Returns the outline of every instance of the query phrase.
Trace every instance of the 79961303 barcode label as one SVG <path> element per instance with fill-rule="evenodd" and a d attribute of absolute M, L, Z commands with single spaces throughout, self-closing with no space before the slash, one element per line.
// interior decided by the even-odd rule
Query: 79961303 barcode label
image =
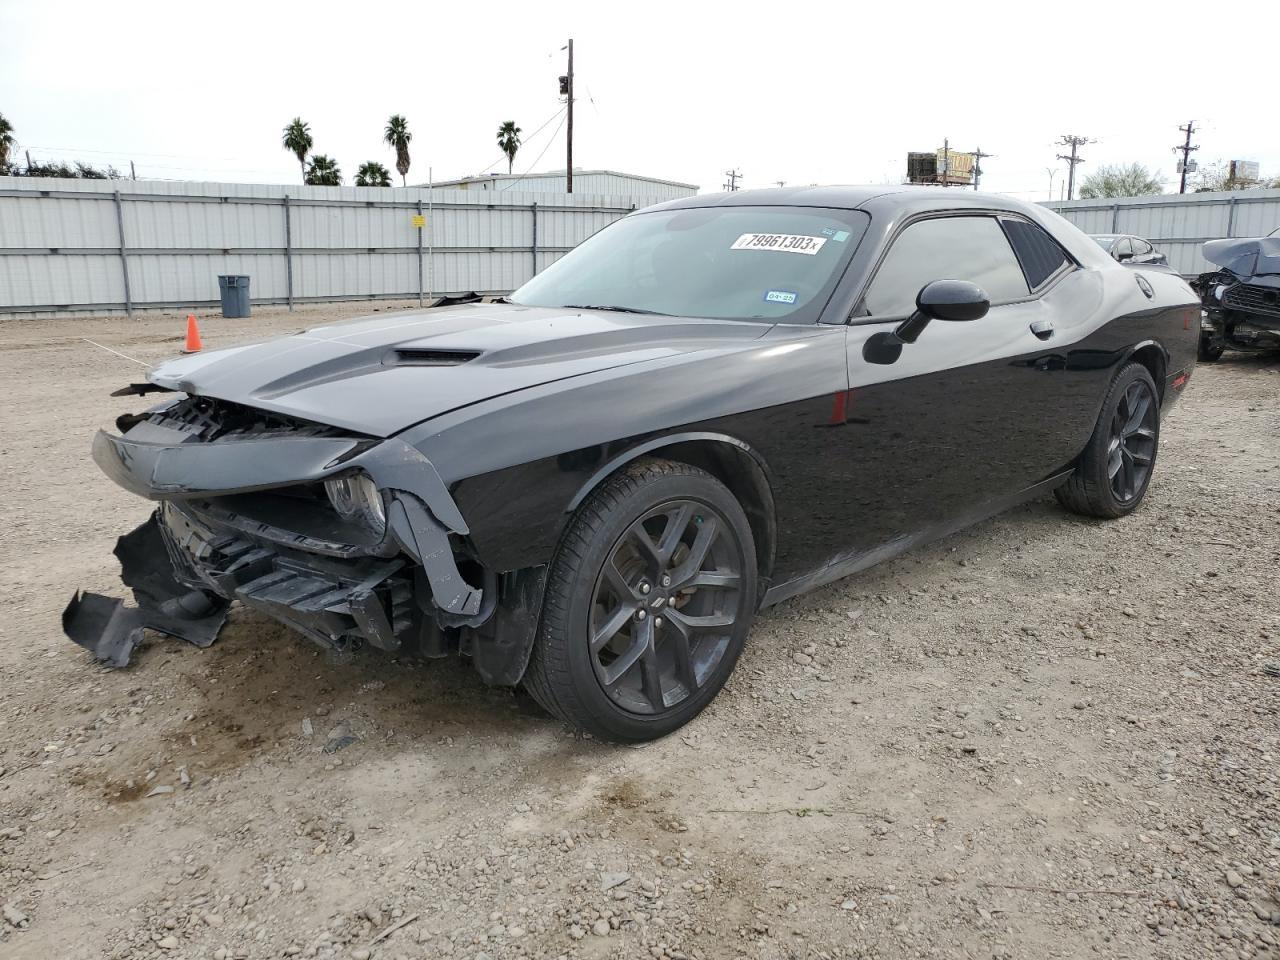
<path fill-rule="evenodd" d="M 757 250 L 792 253 L 807 255 L 816 255 L 827 241 L 826 238 L 803 235 L 769 234 L 748 233 L 740 236 L 731 246 L 730 250 Z"/>

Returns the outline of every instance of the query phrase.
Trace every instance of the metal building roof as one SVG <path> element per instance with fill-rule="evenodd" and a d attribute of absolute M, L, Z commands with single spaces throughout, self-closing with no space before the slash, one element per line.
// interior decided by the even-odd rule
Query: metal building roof
<path fill-rule="evenodd" d="M 566 169 L 517 175 L 498 173 L 465 177 L 434 182 L 432 186 L 439 187 L 460 186 L 493 182 L 514 186 L 515 182 L 544 181 L 553 180 L 557 182 L 563 182 L 566 176 Z M 695 192 L 700 189 L 698 185 L 641 175 L 637 175 L 611 170 L 574 168 L 574 179 L 593 177 L 608 177 L 640 184 L 650 184 L 687 189 Z M 426 187 L 425 183 L 416 186 Z"/>

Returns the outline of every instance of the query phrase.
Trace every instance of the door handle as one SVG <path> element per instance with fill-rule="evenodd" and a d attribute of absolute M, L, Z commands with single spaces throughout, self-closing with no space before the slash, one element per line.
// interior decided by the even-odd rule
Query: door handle
<path fill-rule="evenodd" d="M 1054 332 L 1054 325 L 1052 321 L 1047 319 L 1033 321 L 1030 325 L 1031 332 L 1041 340 L 1047 340 L 1053 336 Z"/>

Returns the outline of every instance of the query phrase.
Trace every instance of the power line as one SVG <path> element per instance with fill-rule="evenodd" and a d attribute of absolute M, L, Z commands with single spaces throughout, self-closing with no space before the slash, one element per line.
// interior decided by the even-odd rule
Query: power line
<path fill-rule="evenodd" d="M 536 137 L 540 132 L 564 113 L 565 107 L 561 106 L 537 128 L 522 141 L 522 146 L 528 146 Z M 495 166 L 507 159 L 505 153 L 500 153 L 496 160 L 481 170 L 476 176 L 481 176 L 489 171 Z"/>
<path fill-rule="evenodd" d="M 517 184 L 530 175 L 533 169 L 539 162 L 551 146 L 556 141 L 556 137 L 564 123 L 564 118 L 562 118 L 560 123 L 556 128 L 548 142 L 538 156 L 524 173 L 501 188 L 499 192 L 504 192 Z"/>
<path fill-rule="evenodd" d="M 1181 151 L 1183 156 L 1180 166 L 1180 194 L 1185 194 L 1188 169 L 1188 162 L 1190 153 L 1199 149 L 1199 145 L 1191 145 L 1191 138 L 1195 129 L 1193 120 L 1188 122 L 1186 126 L 1181 126 L 1177 129 L 1186 134 L 1184 144 L 1174 146 L 1174 152 Z"/>
<path fill-rule="evenodd" d="M 1071 148 L 1070 155 L 1058 154 L 1057 158 L 1065 161 L 1069 164 L 1068 179 L 1067 200 L 1072 200 L 1074 196 L 1074 178 L 1076 165 L 1084 161 L 1084 158 L 1077 155 L 1078 146 L 1097 142 L 1084 136 L 1074 135 L 1063 135 L 1057 143 Z"/>

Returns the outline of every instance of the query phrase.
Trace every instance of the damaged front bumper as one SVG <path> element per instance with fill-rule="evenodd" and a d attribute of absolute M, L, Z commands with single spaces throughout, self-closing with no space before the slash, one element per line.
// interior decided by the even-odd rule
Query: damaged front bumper
<path fill-rule="evenodd" d="M 1201 330 L 1203 343 L 1213 347 L 1229 347 L 1242 351 L 1270 351 L 1280 348 L 1280 274 L 1260 275 L 1238 274 L 1229 269 L 1200 275 L 1192 285 L 1201 296 L 1203 308 Z"/>
<path fill-rule="evenodd" d="M 437 470 L 419 451 L 401 441 L 345 436 L 311 424 L 298 431 L 257 429 L 211 440 L 207 424 L 183 412 L 179 417 L 162 411 L 195 400 L 188 397 L 145 418 L 121 418 L 130 426 L 122 437 L 100 431 L 93 443 L 94 461 L 121 487 L 161 503 L 148 522 L 120 539 L 116 549 L 125 584 L 133 589 L 137 609 L 97 594 L 76 594 L 63 616 L 67 636 L 109 665 L 124 666 L 146 627 L 206 647 L 217 635 L 232 599 L 275 618 L 328 647 L 341 650 L 363 641 L 389 651 L 411 650 L 427 657 L 441 654 L 443 630 L 479 626 L 492 616 L 497 591 L 493 576 L 478 570 L 479 587 L 462 576 L 455 547 L 469 531 Z M 385 519 L 385 529 L 368 530 L 341 518 L 317 491 L 329 479 L 361 473 L 375 484 Z"/>

